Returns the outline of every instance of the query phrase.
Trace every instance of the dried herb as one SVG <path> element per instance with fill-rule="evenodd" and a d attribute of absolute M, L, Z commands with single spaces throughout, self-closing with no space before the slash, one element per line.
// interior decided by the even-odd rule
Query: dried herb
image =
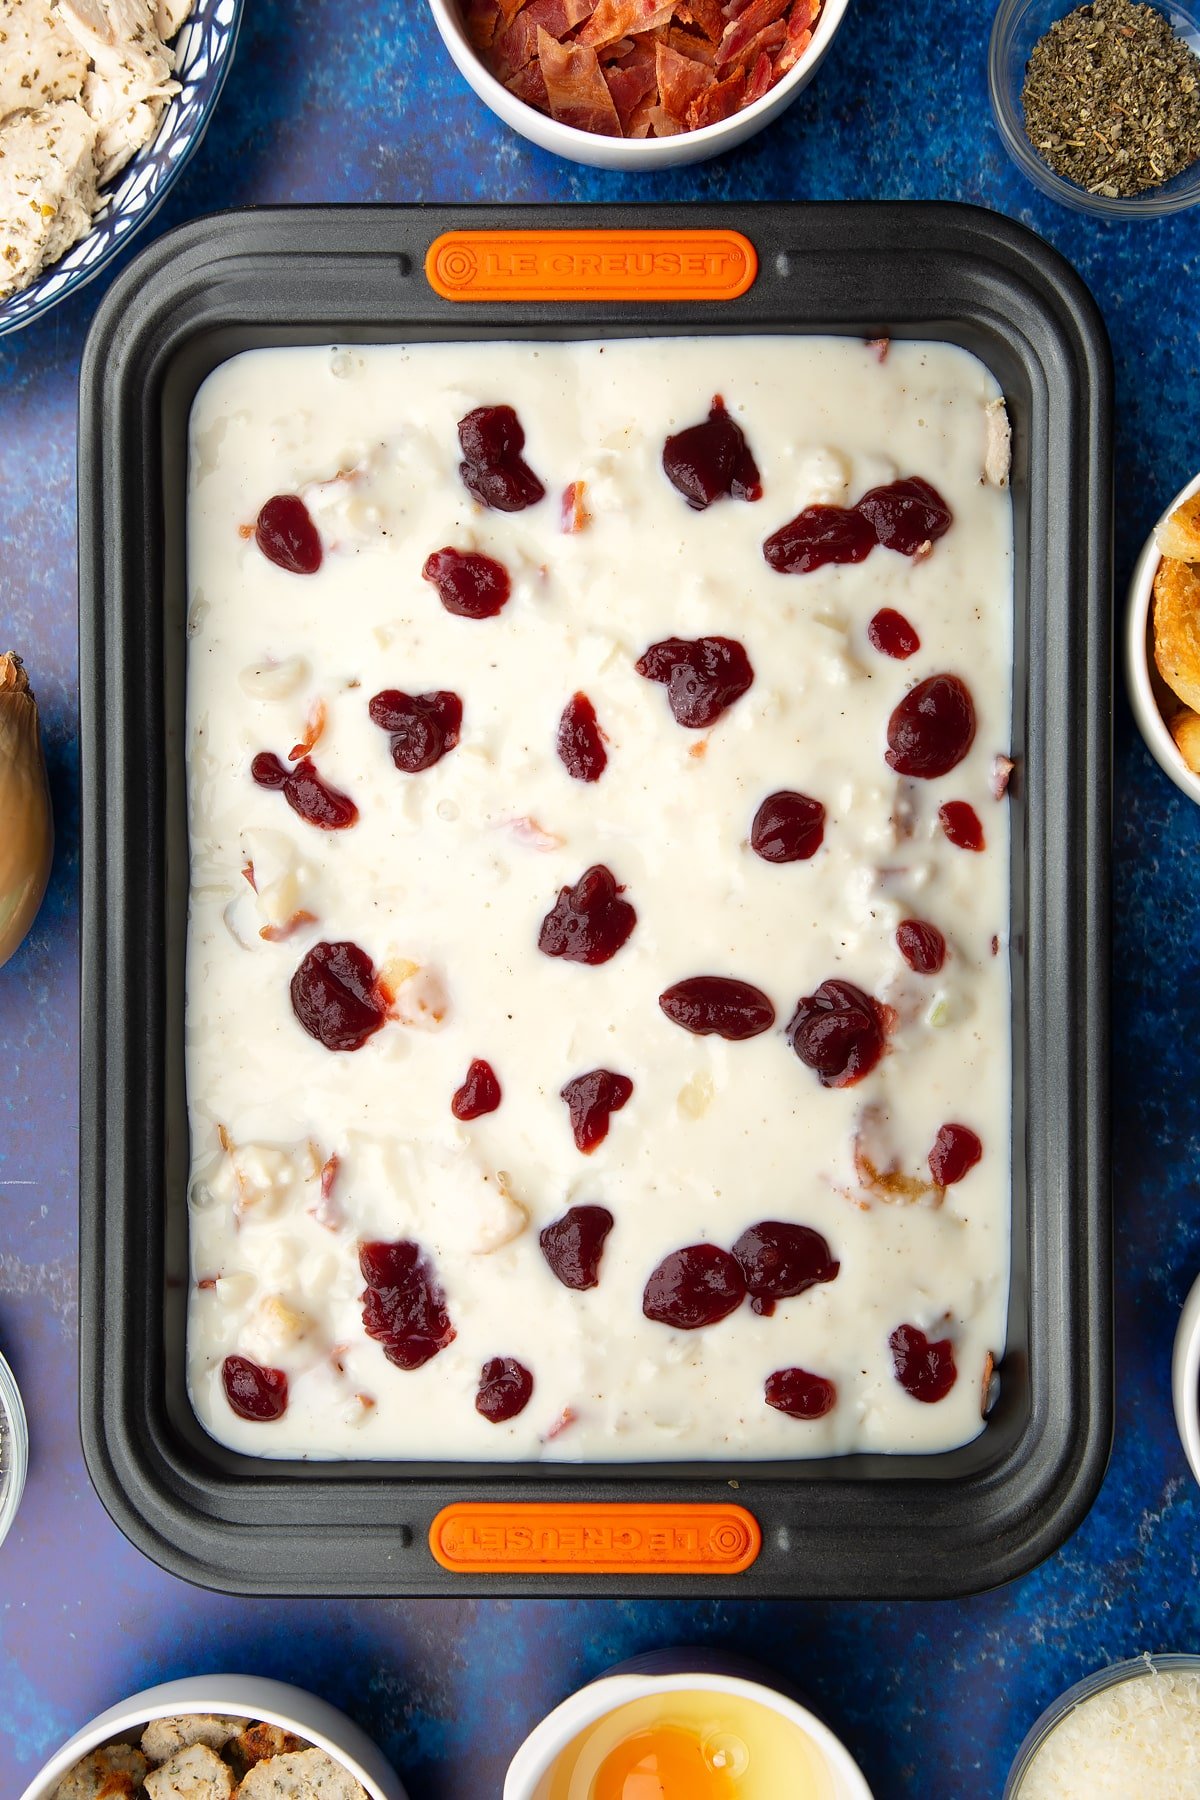
<path fill-rule="evenodd" d="M 1034 148 L 1055 172 L 1089 192 L 1112 198 L 1132 196 L 1163 184 L 1200 159 L 1200 60 L 1157 8 L 1124 0 L 1096 0 L 1065 15 L 1036 43 L 1028 63 L 1022 97 L 1026 132 Z"/>

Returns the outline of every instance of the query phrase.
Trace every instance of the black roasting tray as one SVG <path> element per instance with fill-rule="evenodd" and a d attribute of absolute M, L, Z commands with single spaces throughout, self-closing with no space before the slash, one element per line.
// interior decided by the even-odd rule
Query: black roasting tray
<path fill-rule="evenodd" d="M 105 1506 L 135 1544 L 177 1574 L 226 1591 L 363 1595 L 604 1593 L 733 1597 L 937 1597 L 984 1589 L 1030 1569 L 1078 1525 L 1100 1485 L 1112 1434 L 1108 1057 L 1111 527 L 1110 357 L 1099 313 L 1074 271 L 1029 231 L 986 211 L 940 204 L 839 204 L 718 207 L 305 208 L 232 213 L 179 228 L 143 252 L 113 287 L 95 319 L 82 364 L 79 474 L 84 849 L 81 1306 L 82 1428 L 88 1467 Z M 282 344 L 770 331 L 946 339 L 979 354 L 1003 385 L 1013 422 L 1016 582 L 1012 891 L 1014 1260 L 1008 1337 L 998 1404 L 978 1440 L 947 1455 L 623 1466 L 284 1463 L 246 1458 L 219 1447 L 198 1428 L 184 1390 L 188 1142 L 183 1055 L 184 952 L 188 881 L 184 764 L 186 427 L 193 395 L 213 366 L 245 348 Z M 429 1523 L 449 1501 L 738 1501 L 761 1524 L 763 1551 L 742 1575 L 449 1574 L 431 1556 Z M 428 245 L 446 229 L 638 229 L 738 229 L 757 246 L 760 273 L 746 294 L 730 301 L 452 301 L 436 296 L 422 272 Z"/>

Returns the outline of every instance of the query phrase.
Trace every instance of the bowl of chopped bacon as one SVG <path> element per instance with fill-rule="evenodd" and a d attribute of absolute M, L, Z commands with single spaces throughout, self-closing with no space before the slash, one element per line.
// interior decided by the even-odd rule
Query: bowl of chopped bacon
<path fill-rule="evenodd" d="M 577 162 L 616 170 L 667 167 L 706 159 L 740 144 L 780 114 L 812 79 L 831 46 L 850 0 L 429 0 L 433 15 L 452 58 L 475 92 L 502 120 L 533 143 Z"/>

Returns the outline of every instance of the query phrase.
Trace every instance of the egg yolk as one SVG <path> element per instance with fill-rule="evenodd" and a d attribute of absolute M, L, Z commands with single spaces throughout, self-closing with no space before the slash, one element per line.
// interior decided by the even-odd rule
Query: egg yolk
<path fill-rule="evenodd" d="M 696 1734 L 667 1724 L 635 1732 L 609 1752 L 597 1772 L 591 1790 L 591 1800 L 737 1800 L 737 1786 L 722 1767 L 713 1767 Z"/>

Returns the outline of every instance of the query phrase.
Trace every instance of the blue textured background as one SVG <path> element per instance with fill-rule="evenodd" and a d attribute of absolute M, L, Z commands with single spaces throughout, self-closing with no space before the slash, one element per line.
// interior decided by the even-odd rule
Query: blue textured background
<path fill-rule="evenodd" d="M 155 1679 L 236 1666 L 301 1682 L 344 1706 L 375 1735 L 409 1782 L 412 1800 L 493 1800 L 519 1739 L 557 1700 L 612 1661 L 648 1647 L 700 1640 L 753 1651 L 796 1679 L 844 1734 L 879 1796 L 997 1797 L 1016 1746 L 1041 1706 L 1087 1669 L 1143 1649 L 1200 1649 L 1199 1502 L 1171 1424 L 1168 1357 L 1179 1305 L 1200 1264 L 1196 1177 L 1200 814 L 1149 761 L 1120 695 L 1117 707 L 1115 1030 L 1118 1402 L 1115 1456 L 1095 1510 L 1066 1547 L 1030 1577 L 990 1596 L 941 1605 L 253 1602 L 200 1593 L 159 1572 L 121 1539 L 92 1495 L 78 1449 L 76 1414 L 78 779 L 73 457 L 78 356 L 103 280 L 30 331 L 0 341 L 0 644 L 26 656 L 45 720 L 60 834 L 52 890 L 32 938 L 0 975 L 0 1344 L 15 1367 L 32 1418 L 32 1473 L 17 1528 L 0 1550 L 0 1800 L 12 1800 L 56 1744 L 100 1708 Z M 947 198 L 977 200 L 1026 221 L 1065 251 L 1094 288 L 1117 355 L 1117 595 L 1156 512 L 1200 463 L 1200 213 L 1156 224 L 1100 225 L 1044 202 L 1008 164 L 992 125 L 986 91 L 987 0 L 958 0 L 929 12 L 883 0 L 856 0 L 826 68 L 787 117 L 745 148 L 717 162 L 655 178 L 606 176 L 560 164 L 504 131 L 462 85 L 420 3 L 250 0 L 240 52 L 208 139 L 153 230 L 228 204 L 300 201 Z"/>

